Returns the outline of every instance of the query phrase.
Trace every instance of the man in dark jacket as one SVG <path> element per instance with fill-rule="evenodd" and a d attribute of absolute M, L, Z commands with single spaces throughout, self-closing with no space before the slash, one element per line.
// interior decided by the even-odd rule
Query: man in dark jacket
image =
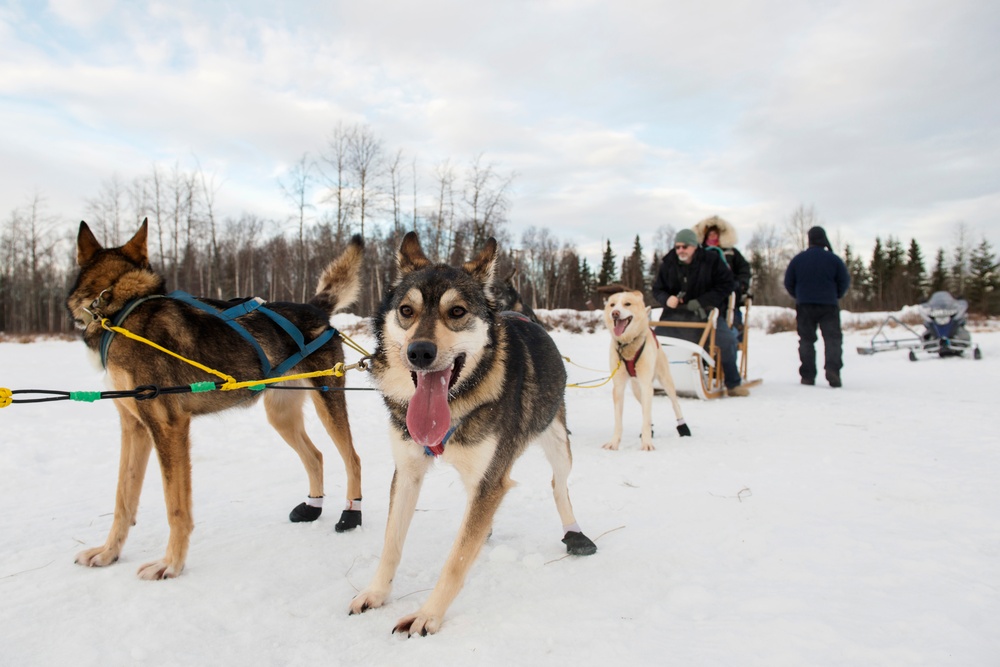
<path fill-rule="evenodd" d="M 825 348 L 825 376 L 831 387 L 841 387 L 842 349 L 842 334 L 838 301 L 845 295 L 850 285 L 850 278 L 844 262 L 833 252 L 823 227 L 815 226 L 808 230 L 809 247 L 794 257 L 786 270 L 784 281 L 785 288 L 796 301 L 796 315 L 799 338 L 800 373 L 802 385 L 814 385 L 817 372 L 815 348 L 818 326 L 822 334 Z"/>
<path fill-rule="evenodd" d="M 704 322 L 713 308 L 718 308 L 720 313 L 716 328 L 716 342 L 720 349 L 725 386 L 729 396 L 749 396 L 749 390 L 741 386 L 741 378 L 736 361 L 737 353 L 737 340 L 735 332 L 726 322 L 729 295 L 737 289 L 735 277 L 719 253 L 706 251 L 700 247 L 696 234 L 691 229 L 682 229 L 675 237 L 674 248 L 666 254 L 655 279 L 652 290 L 654 299 L 663 306 L 662 320 L 687 319 L 683 314 L 690 313 Z"/>

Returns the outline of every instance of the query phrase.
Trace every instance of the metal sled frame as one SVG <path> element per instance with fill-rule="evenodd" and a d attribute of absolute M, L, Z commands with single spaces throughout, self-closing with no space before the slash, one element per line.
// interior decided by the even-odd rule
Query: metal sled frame
<path fill-rule="evenodd" d="M 716 324 L 718 317 L 718 309 L 713 309 L 706 322 L 688 322 L 665 320 L 651 321 L 650 326 L 702 330 L 698 343 L 674 337 L 661 335 L 657 336 L 671 364 L 671 371 L 678 394 L 684 396 L 693 396 L 705 401 L 725 396 L 725 388 L 721 363 L 721 350 L 716 343 Z M 749 379 L 747 374 L 748 362 L 749 316 L 752 300 L 748 297 L 745 301 L 744 329 L 742 338 L 737 347 L 738 362 L 743 386 L 750 387 L 762 384 L 762 379 Z M 727 323 L 732 326 L 735 296 L 731 295 Z M 683 367 L 687 373 L 680 371 Z"/>
<path fill-rule="evenodd" d="M 941 357 L 950 356 L 962 356 L 966 350 L 972 350 L 974 359 L 981 359 L 981 352 L 977 343 L 957 338 L 937 337 L 926 338 L 918 333 L 911 327 L 894 316 L 889 316 L 879 327 L 871 339 L 868 347 L 858 347 L 857 352 L 862 355 L 871 355 L 879 352 L 905 349 L 909 350 L 909 360 L 918 361 L 917 351 Z M 897 339 L 889 339 L 884 332 L 885 327 L 893 322 L 902 327 L 912 335 L 912 337 Z"/>
<path fill-rule="evenodd" d="M 858 347 L 857 352 L 862 355 L 871 355 L 879 352 L 903 349 L 912 349 L 924 347 L 924 342 L 922 336 L 909 326 L 894 316 L 889 316 L 879 327 L 871 339 L 868 347 Z M 884 330 L 889 323 L 894 323 L 902 327 L 911 334 L 913 338 L 889 339 Z"/>

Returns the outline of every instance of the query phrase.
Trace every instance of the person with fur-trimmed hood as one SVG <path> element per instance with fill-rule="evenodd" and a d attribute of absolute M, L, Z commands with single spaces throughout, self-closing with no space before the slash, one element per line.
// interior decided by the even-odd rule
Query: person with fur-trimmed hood
<path fill-rule="evenodd" d="M 712 310 L 718 308 L 720 313 L 716 324 L 716 342 L 720 348 L 724 382 L 729 396 L 749 396 L 749 390 L 742 386 L 742 380 L 737 363 L 737 337 L 735 332 L 726 322 L 729 296 L 738 287 L 734 276 L 719 253 L 702 249 L 695 233 L 692 229 L 683 229 L 675 235 L 673 248 L 664 257 L 652 288 L 653 296 L 657 303 L 663 306 L 662 320 L 694 318 L 704 322 Z"/>
<path fill-rule="evenodd" d="M 818 326 L 823 337 L 825 350 L 825 376 L 831 387 L 842 387 L 842 334 L 838 301 L 845 296 L 850 285 L 850 276 L 842 259 L 833 252 L 825 231 L 821 226 L 813 226 L 807 233 L 809 247 L 795 256 L 785 271 L 784 285 L 789 294 L 795 298 L 797 327 L 800 341 L 799 346 L 801 384 L 814 385 L 817 372 L 815 347 Z"/>
<path fill-rule="evenodd" d="M 737 280 L 739 287 L 736 301 L 738 306 L 749 292 L 751 280 L 751 265 L 735 246 L 738 242 L 738 236 L 734 227 L 727 221 L 717 216 L 712 216 L 699 222 L 692 228 L 704 248 L 719 248 Z"/>

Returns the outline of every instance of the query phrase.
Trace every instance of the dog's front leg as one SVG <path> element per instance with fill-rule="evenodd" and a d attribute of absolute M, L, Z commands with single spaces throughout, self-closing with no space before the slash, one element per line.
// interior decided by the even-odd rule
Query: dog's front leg
<path fill-rule="evenodd" d="M 383 548 L 378 567 L 370 585 L 353 598 L 349 608 L 349 614 L 361 614 L 369 609 L 383 606 L 391 591 L 392 582 L 401 559 L 403 546 L 415 509 L 424 477 L 432 457 L 424 455 L 422 449 L 411 441 L 403 441 L 398 436 L 393 438 L 394 454 L 396 465 L 390 491 L 390 502 Z"/>
<path fill-rule="evenodd" d="M 150 453 L 152 448 L 152 440 L 146 427 L 120 403 L 115 403 L 120 412 L 121 428 L 121 448 L 117 489 L 113 523 L 104 546 L 83 550 L 76 555 L 75 562 L 82 565 L 94 567 L 102 567 L 112 564 L 118 560 L 131 527 L 135 524 L 139 500 Z"/>
<path fill-rule="evenodd" d="M 190 445 L 190 414 L 178 411 L 168 411 L 161 402 L 157 407 L 157 414 L 149 423 L 160 464 L 168 523 L 170 531 L 166 552 L 162 559 L 144 564 L 138 571 L 138 577 L 148 580 L 173 578 L 180 575 L 184 567 L 193 526 Z"/>
<path fill-rule="evenodd" d="M 618 450 L 623 434 L 623 414 L 625 387 L 629 376 L 616 373 L 613 377 L 614 425 L 614 432 L 611 440 L 602 446 L 604 449 L 613 450 Z"/>
<path fill-rule="evenodd" d="M 430 596 L 416 613 L 405 616 L 398 621 L 393 632 L 406 633 L 411 636 L 433 634 L 439 630 L 445 613 L 463 586 L 468 572 L 491 531 L 494 515 L 511 483 L 507 478 L 500 480 L 484 480 L 476 489 L 471 491 L 463 523 L 440 576 Z"/>

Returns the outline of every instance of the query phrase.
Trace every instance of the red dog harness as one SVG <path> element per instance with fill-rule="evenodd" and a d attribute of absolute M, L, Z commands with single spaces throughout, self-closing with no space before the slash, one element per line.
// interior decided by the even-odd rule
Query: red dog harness
<path fill-rule="evenodd" d="M 643 352 L 645 345 L 645 340 L 632 359 L 625 359 L 619 355 L 625 363 L 628 374 L 631 377 L 636 377 L 636 362 Z M 654 340 L 658 349 L 660 346 L 660 341 L 654 336 Z"/>

